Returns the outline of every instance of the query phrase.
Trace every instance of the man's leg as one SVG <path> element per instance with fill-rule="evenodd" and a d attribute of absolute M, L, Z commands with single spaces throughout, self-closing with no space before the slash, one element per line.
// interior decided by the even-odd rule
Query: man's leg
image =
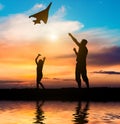
<path fill-rule="evenodd" d="M 78 87 L 81 88 L 81 83 L 80 74 L 80 70 L 78 62 L 76 65 L 75 76 L 76 82 L 78 83 Z"/>
<path fill-rule="evenodd" d="M 82 77 L 84 81 L 86 84 L 87 88 L 89 88 L 89 81 L 87 76 L 87 72 L 86 69 L 84 69 L 82 75 Z"/>

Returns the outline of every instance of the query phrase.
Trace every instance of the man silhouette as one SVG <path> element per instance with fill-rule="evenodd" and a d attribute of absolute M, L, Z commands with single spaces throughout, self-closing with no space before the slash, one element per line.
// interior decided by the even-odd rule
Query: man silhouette
<path fill-rule="evenodd" d="M 39 53 L 35 59 L 35 61 L 37 65 L 37 70 L 36 68 L 37 73 L 36 86 L 38 90 L 40 84 L 42 88 L 45 89 L 42 83 L 41 84 L 41 80 L 43 76 L 43 75 L 42 71 L 44 63 L 46 58 L 44 57 L 43 59 L 39 59 L 38 61 L 39 56 L 41 56 Z"/>
<path fill-rule="evenodd" d="M 71 33 L 68 33 L 68 34 L 79 48 L 78 53 L 75 47 L 74 49 L 73 49 L 77 57 L 76 58 L 77 64 L 76 62 L 75 77 L 77 84 L 78 82 L 78 87 L 81 88 L 81 80 L 80 76 L 82 76 L 82 78 L 86 84 L 87 88 L 89 88 L 89 81 L 87 75 L 86 63 L 86 59 L 88 52 L 88 50 L 86 46 L 87 42 L 87 40 L 86 39 L 82 39 L 80 43 L 78 42 L 76 38 L 73 37 Z"/>

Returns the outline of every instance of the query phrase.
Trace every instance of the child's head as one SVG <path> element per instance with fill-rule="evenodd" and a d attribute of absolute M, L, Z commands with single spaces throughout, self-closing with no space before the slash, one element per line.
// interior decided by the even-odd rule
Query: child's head
<path fill-rule="evenodd" d="M 41 63 L 42 61 L 42 59 L 38 59 L 40 60 L 37 62 Z"/>

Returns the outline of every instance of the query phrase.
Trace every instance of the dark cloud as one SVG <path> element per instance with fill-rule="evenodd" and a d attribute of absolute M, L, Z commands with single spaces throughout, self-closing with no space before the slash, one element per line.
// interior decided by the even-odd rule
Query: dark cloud
<path fill-rule="evenodd" d="M 102 71 L 95 71 L 92 73 L 101 74 L 111 74 L 114 75 L 112 74 L 119 75 L 120 73 L 120 72 L 112 71 L 104 71 L 100 70 Z"/>
<path fill-rule="evenodd" d="M 100 53 L 93 53 L 88 55 L 88 64 L 95 65 L 106 65 L 104 66 L 109 65 L 113 65 L 120 64 L 120 47 L 119 46 L 115 46 L 113 47 L 101 49 Z"/>
<path fill-rule="evenodd" d="M 96 53 L 91 53 L 91 51 L 89 51 L 87 60 L 88 65 L 97 65 L 95 66 L 104 65 L 102 66 L 106 65 L 105 66 L 120 64 L 120 46 L 115 46 L 107 48 L 102 48 L 101 50 Z M 57 56 L 54 58 L 60 59 L 64 59 L 75 58 L 75 55 L 73 54 L 69 54 L 65 55 Z M 87 49 L 89 50 L 89 48 Z"/>
<path fill-rule="evenodd" d="M 62 80 L 59 78 L 51 78 L 54 80 Z"/>
<path fill-rule="evenodd" d="M 22 81 L 18 80 L 0 80 L 0 89 L 5 88 L 20 88 L 33 87 L 33 85 L 32 81 L 24 81 L 20 80 Z"/>
<path fill-rule="evenodd" d="M 64 59 L 76 57 L 75 56 L 74 54 L 68 54 L 66 55 L 55 56 L 56 59 Z"/>
<path fill-rule="evenodd" d="M 68 82 L 72 81 L 76 81 L 73 79 L 63 79 L 63 81 L 70 81 Z"/>
<path fill-rule="evenodd" d="M 0 80 L 1 85 L 3 82 L 3 84 L 7 84 L 12 83 L 12 84 L 23 83 L 25 81 L 15 80 Z"/>

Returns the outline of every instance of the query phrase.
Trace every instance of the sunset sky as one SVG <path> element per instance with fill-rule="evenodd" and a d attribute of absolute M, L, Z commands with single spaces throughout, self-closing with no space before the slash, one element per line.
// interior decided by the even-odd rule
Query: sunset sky
<path fill-rule="evenodd" d="M 70 31 L 76 38 L 79 42 L 83 38 L 88 40 L 87 46 L 89 53 L 88 52 L 87 63 L 88 76 L 89 78 L 91 87 L 96 86 L 109 86 L 113 87 L 120 86 L 120 18 L 119 14 L 120 10 L 120 0 L 94 0 L 90 1 L 86 0 L 46 0 L 19 0 L 21 1 L 13 0 L 0 0 L 0 88 L 13 87 L 35 87 L 36 69 L 36 65 L 34 60 L 38 53 L 42 54 L 42 57 L 46 56 L 46 60 L 43 68 L 43 72 L 44 76 L 42 81 L 46 88 L 63 87 L 78 87 L 74 79 L 74 72 L 75 70 L 76 58 L 72 48 L 77 47 L 68 35 Z M 47 24 L 42 23 L 34 25 L 32 21 L 33 19 L 28 17 L 31 15 L 38 12 L 46 8 L 51 1 L 52 3 L 49 13 L 49 16 Z M 82 80 L 83 86 L 85 86 Z"/>

